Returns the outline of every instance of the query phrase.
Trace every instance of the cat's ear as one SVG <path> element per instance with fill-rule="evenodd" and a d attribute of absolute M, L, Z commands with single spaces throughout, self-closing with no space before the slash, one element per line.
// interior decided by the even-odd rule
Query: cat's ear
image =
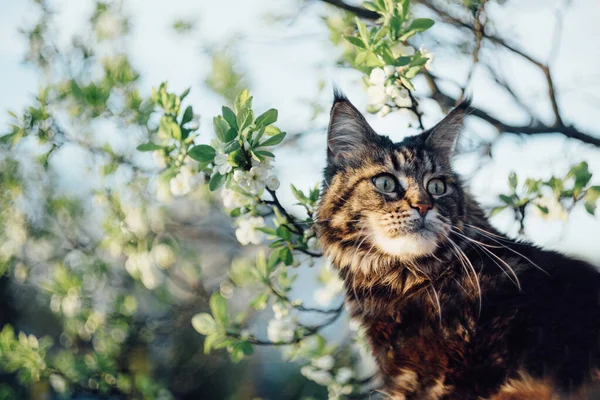
<path fill-rule="evenodd" d="M 424 133 L 425 137 L 425 143 L 429 146 L 445 154 L 450 155 L 452 154 L 457 141 L 457 139 L 463 128 L 466 112 L 471 103 L 471 99 L 467 98 L 455 108 L 441 121 L 435 126 Z"/>
<path fill-rule="evenodd" d="M 359 112 L 341 92 L 334 90 L 334 102 L 331 110 L 327 141 L 328 151 L 328 163 L 331 165 L 339 165 L 345 161 L 360 156 L 363 150 L 367 149 L 370 143 L 377 139 L 377 135 L 367 122 L 363 115 Z"/>

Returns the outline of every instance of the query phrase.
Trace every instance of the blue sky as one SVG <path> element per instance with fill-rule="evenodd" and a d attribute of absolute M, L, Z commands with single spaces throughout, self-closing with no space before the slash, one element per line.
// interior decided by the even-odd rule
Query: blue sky
<path fill-rule="evenodd" d="M 128 49 L 143 77 L 143 91 L 165 80 L 178 92 L 192 85 L 190 100 L 203 117 L 202 128 L 207 137 L 211 132 L 210 121 L 219 112 L 222 100 L 202 84 L 211 62 L 203 49 L 229 43 L 248 78 L 258 111 L 276 106 L 280 112 L 280 128 L 292 132 L 327 126 L 327 115 L 322 115 L 315 121 L 310 121 L 311 111 L 308 102 L 319 101 L 326 109 L 331 98 L 330 86 L 336 82 L 359 108 L 366 109 L 366 96 L 360 83 L 361 75 L 355 71 L 333 67 L 339 52 L 328 42 L 328 32 L 319 17 L 328 9 L 315 1 L 222 0 L 218 1 L 174 0 L 167 2 L 155 0 L 131 0 L 125 2 L 125 9 L 133 12 L 133 30 Z M 501 7 L 492 2 L 488 9 L 494 30 L 542 60 L 550 60 L 560 97 L 560 106 L 567 120 L 576 123 L 582 130 L 600 135 L 597 117 L 600 100 L 599 50 L 597 44 L 600 40 L 600 6 L 596 0 L 573 1 L 565 16 L 562 35 L 555 38 L 556 11 L 562 9 L 566 1 L 544 0 L 512 0 Z M 546 178 L 553 173 L 562 173 L 575 161 L 586 160 L 597 175 L 594 182 L 600 182 L 600 152 L 557 135 L 537 140 L 506 137 L 494 147 L 494 160 L 477 169 L 469 156 L 457 161 L 461 171 L 467 172 L 472 189 L 485 204 L 492 205 L 498 193 L 506 188 L 506 177 L 511 170 L 517 170 L 520 175 Z M 35 72 L 21 62 L 25 43 L 16 31 L 35 19 L 30 2 L 21 0 L 1 0 L 0 8 L 0 132 L 4 131 L 8 120 L 5 110 L 19 111 L 37 90 L 39 79 Z M 527 233 L 536 243 L 580 255 L 600 263 L 600 247 L 596 244 L 600 233 L 599 217 L 591 218 L 582 210 L 576 210 L 567 224 L 537 220 L 530 224 Z M 304 188 L 319 180 L 324 161 L 325 131 L 316 129 L 295 147 L 280 150 L 277 164 L 284 186 L 291 181 Z M 516 89 L 543 118 L 551 118 L 544 81 L 536 70 L 509 54 L 489 51 L 484 48 L 482 58 L 491 62 L 517 83 Z M 512 106 L 505 96 L 491 85 L 483 68 L 474 75 L 472 90 L 476 105 L 511 121 L 523 122 L 523 111 Z M 55 6 L 64 38 L 85 26 L 93 1 L 56 1 Z M 470 63 L 447 49 L 437 52 L 433 65 L 434 72 L 463 83 Z M 375 129 L 396 139 L 415 132 L 405 128 L 407 120 L 398 114 L 382 118 L 368 116 Z M 176 18 L 197 18 L 197 28 L 188 36 L 177 35 L 170 27 Z M 468 123 L 468 137 L 494 137 L 489 127 L 474 119 Z M 433 124 L 443 114 L 433 102 L 423 102 L 427 125 Z M 294 24 L 268 24 L 265 16 L 295 16 Z M 430 33 L 446 41 L 456 34 L 436 24 Z M 494 221 L 501 230 L 515 232 L 507 216 L 499 216 Z M 317 84 L 323 78 L 327 89 L 318 93 Z M 424 83 L 416 80 L 418 92 L 423 90 Z M 291 201 L 289 193 L 283 199 Z"/>

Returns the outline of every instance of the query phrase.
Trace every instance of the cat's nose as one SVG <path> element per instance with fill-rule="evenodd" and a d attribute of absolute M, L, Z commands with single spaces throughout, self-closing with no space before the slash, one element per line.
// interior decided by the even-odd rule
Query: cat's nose
<path fill-rule="evenodd" d="M 429 203 L 414 203 L 416 204 L 412 204 L 411 207 L 418 210 L 419 214 L 423 217 L 425 217 L 425 216 L 430 209 L 432 209 L 433 205 Z"/>

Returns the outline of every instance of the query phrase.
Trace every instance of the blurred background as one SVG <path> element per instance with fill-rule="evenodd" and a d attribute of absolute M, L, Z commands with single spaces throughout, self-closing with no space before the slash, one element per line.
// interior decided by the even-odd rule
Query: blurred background
<path fill-rule="evenodd" d="M 305 215 L 289 188 L 291 183 L 306 192 L 318 184 L 325 161 L 325 141 L 333 84 L 342 89 L 378 132 L 397 140 L 433 125 L 468 92 L 474 100 L 455 164 L 500 231 L 600 264 L 600 225 L 594 205 L 600 194 L 599 62 L 600 4 L 595 0 L 411 0 L 413 15 L 435 20 L 435 26 L 403 43 L 405 53 L 420 49 L 431 56 L 426 68 L 414 80 L 407 107 L 376 115 L 367 71 L 353 62 L 352 46 L 343 36 L 354 34 L 355 14 L 370 25 L 376 17 L 361 2 L 348 0 L 202 0 L 140 1 L 0 0 L 0 399 L 53 398 L 268 399 L 335 398 L 329 381 L 301 371 L 302 358 L 289 360 L 286 347 L 258 346 L 252 356 L 234 364 L 224 349 L 205 354 L 204 339 L 189 323 L 194 315 L 208 310 L 210 293 L 219 292 L 233 310 L 244 310 L 260 291 L 244 285 L 248 266 L 261 246 L 243 245 L 230 214 L 222 211 L 224 198 L 208 191 L 200 173 L 176 187 L 164 169 L 169 155 L 135 150 L 158 131 L 159 118 L 150 91 L 164 82 L 195 110 L 189 121 L 199 134 L 196 143 L 210 143 L 213 135 L 213 117 L 243 89 L 251 89 L 257 110 L 279 109 L 278 127 L 288 134 L 276 151 L 280 201 L 292 214 Z M 342 301 L 342 289 L 323 259 L 298 256 L 287 297 L 334 310 Z M 358 333 L 343 313 L 318 334 L 325 348 L 361 347 Z M 245 316 L 257 337 L 265 337 L 274 309 L 263 304 Z M 355 384 L 373 373 L 367 350 L 353 351 Z M 308 323 L 323 321 L 318 312 L 298 316 Z"/>

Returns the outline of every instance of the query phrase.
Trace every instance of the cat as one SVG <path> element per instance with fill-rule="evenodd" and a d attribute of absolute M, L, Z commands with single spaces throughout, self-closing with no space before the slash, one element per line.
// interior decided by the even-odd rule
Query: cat
<path fill-rule="evenodd" d="M 347 306 L 351 315 L 360 321 L 369 340 L 383 386 L 380 392 L 391 399 L 432 399 L 547 400 L 585 396 L 585 386 L 593 380 L 600 360 L 600 274 L 589 264 L 502 235 L 491 226 L 484 213 L 452 168 L 451 161 L 469 103 L 459 105 L 433 128 L 397 143 L 376 133 L 361 114 L 344 95 L 336 91 L 328 128 L 326 169 L 315 222 L 319 243 L 345 283 Z"/>

